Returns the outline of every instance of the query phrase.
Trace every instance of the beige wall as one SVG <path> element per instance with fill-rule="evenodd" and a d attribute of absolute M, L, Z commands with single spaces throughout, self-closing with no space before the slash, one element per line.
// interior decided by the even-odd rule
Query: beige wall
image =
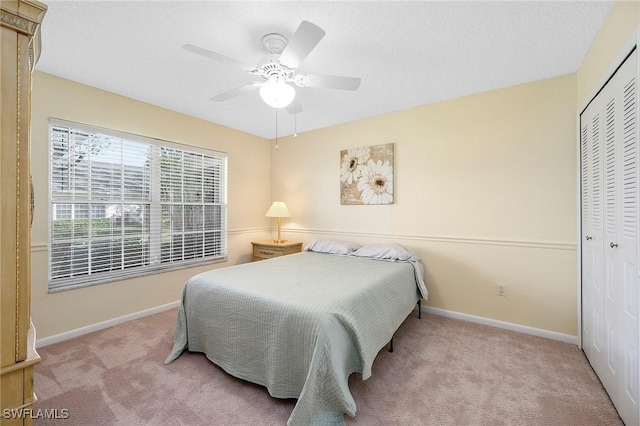
<path fill-rule="evenodd" d="M 262 139 L 38 72 L 34 76 L 33 107 L 33 176 L 38 198 L 33 233 L 32 311 L 39 339 L 177 300 L 185 280 L 203 267 L 53 294 L 47 294 L 47 118 L 54 117 L 228 152 L 229 156 L 229 261 L 217 267 L 250 260 L 250 240 L 267 237 L 265 211 L 273 199 L 286 201 L 294 217 L 284 221 L 284 238 L 307 242 L 316 237 L 328 236 L 361 242 L 398 241 L 417 251 L 425 261 L 430 294 L 428 306 L 524 325 L 570 335 L 577 335 L 577 169 L 576 112 L 593 94 L 640 24 L 640 2 L 617 1 L 577 73 L 381 116 L 281 139 L 278 152 Z M 395 204 L 388 206 L 340 206 L 339 201 L 339 152 L 346 148 L 394 142 L 395 146 Z M 507 284 L 506 298 L 495 296 L 497 282 Z"/>
<path fill-rule="evenodd" d="M 426 264 L 430 306 L 576 336 L 576 245 L 577 211 L 575 116 L 576 78 L 573 74 L 556 78 L 489 92 L 306 133 L 280 140 L 280 149 L 272 154 L 272 195 L 288 203 L 293 217 L 284 223 L 286 238 L 307 241 L 320 235 L 362 242 L 396 240 L 417 251 Z M 346 148 L 391 143 L 395 143 L 395 204 L 386 206 L 342 206 L 339 200 L 339 153 Z M 497 283 L 507 284 L 507 297 L 496 296 Z"/>
<path fill-rule="evenodd" d="M 628 42 L 636 35 L 640 21 L 640 1 L 622 1 L 618 0 L 614 5 L 608 17 L 585 57 L 577 73 L 577 107 L 581 109 L 585 107 L 588 100 L 593 97 L 601 86 L 614 70 L 615 61 L 623 59 L 621 55 L 627 55 Z"/>
<path fill-rule="evenodd" d="M 36 199 L 32 237 L 32 316 L 39 339 L 179 300 L 184 283 L 187 278 L 207 268 L 200 267 L 50 294 L 47 290 L 48 240 L 48 118 L 52 117 L 226 152 L 228 156 L 228 262 L 214 265 L 219 267 L 250 260 L 251 240 L 267 238 L 269 222 L 263 215 L 270 205 L 270 146 L 264 139 L 170 111 L 43 73 L 35 72 L 33 82 L 32 109 L 32 170 Z"/>
<path fill-rule="evenodd" d="M 383 240 L 398 241 L 416 250 L 425 260 L 430 293 L 429 306 L 533 327 L 575 336 L 578 332 L 577 313 L 578 305 L 577 256 L 578 196 L 576 116 L 579 111 L 596 92 L 629 48 L 640 24 L 640 1 L 617 1 L 576 74 L 485 93 L 302 134 L 296 140 L 286 138 L 280 142 L 281 149 L 272 155 L 272 194 L 289 204 L 293 217 L 286 224 L 287 236 L 305 241 L 325 235 L 364 243 Z M 339 152 L 344 148 L 395 142 L 395 177 L 396 203 L 391 206 L 340 206 L 339 201 Z M 507 284 L 507 298 L 495 296 L 497 282 Z"/>

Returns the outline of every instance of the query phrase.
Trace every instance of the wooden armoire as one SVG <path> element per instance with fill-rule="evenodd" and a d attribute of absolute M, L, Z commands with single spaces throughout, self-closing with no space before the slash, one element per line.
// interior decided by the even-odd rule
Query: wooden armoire
<path fill-rule="evenodd" d="M 35 350 L 35 332 L 30 320 L 30 231 L 32 210 L 31 205 L 32 200 L 30 181 L 30 110 L 31 74 L 39 53 L 39 27 L 46 10 L 46 4 L 31 0 L 0 0 L 1 50 L 0 169 L 0 318 L 1 322 L 0 363 L 1 392 L 0 397 L 0 424 L 5 425 L 32 425 L 32 412 L 35 399 L 33 388 L 33 368 L 41 360 Z"/>

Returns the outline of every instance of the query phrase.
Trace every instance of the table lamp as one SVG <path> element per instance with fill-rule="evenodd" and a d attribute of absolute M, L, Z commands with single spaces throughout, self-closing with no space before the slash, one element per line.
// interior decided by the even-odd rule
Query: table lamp
<path fill-rule="evenodd" d="M 266 217 L 276 217 L 278 220 L 278 231 L 277 240 L 274 240 L 274 242 L 279 243 L 285 242 L 287 240 L 281 240 L 281 217 L 291 217 L 290 213 L 285 203 L 280 201 L 274 201 L 269 209 L 266 214 Z"/>

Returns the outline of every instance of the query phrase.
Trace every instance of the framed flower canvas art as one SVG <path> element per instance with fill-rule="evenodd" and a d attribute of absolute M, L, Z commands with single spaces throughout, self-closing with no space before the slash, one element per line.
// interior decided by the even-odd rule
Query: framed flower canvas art
<path fill-rule="evenodd" d="M 392 204 L 394 200 L 393 169 L 394 165 L 394 143 L 355 148 L 344 150 L 340 152 L 340 197 L 342 205 L 385 204 Z"/>

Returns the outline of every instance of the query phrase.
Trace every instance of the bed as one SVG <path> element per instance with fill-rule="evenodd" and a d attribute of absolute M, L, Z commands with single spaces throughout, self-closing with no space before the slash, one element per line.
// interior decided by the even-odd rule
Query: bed
<path fill-rule="evenodd" d="M 356 405 L 348 387 L 350 373 L 359 372 L 364 380 L 370 377 L 372 364 L 378 352 L 391 341 L 394 333 L 427 292 L 423 279 L 424 269 L 419 258 L 399 245 L 380 245 L 374 250 L 348 249 L 344 252 L 334 253 L 330 250 L 309 250 L 311 243 L 304 252 L 276 258 L 227 267 L 198 274 L 186 282 L 177 316 L 173 348 L 164 364 L 172 363 L 185 350 L 204 353 L 207 358 L 233 376 L 265 386 L 272 397 L 298 399 L 287 425 L 312 425 L 344 424 L 344 413 L 355 416 Z"/>

